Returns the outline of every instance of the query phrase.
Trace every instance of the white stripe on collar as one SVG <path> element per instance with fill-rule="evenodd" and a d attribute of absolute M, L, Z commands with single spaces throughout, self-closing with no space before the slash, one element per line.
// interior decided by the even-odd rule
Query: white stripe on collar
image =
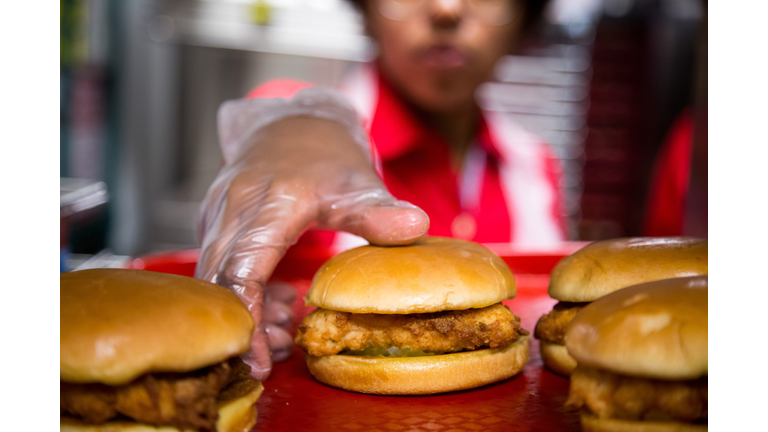
<path fill-rule="evenodd" d="M 468 149 L 464 159 L 462 170 L 458 178 L 458 193 L 462 212 L 466 212 L 471 213 L 479 208 L 482 191 L 484 176 L 487 166 L 487 153 L 474 142 L 473 142 Z"/>
<path fill-rule="evenodd" d="M 511 119 L 499 113 L 486 111 L 484 114 L 493 136 L 498 139 L 497 145 L 505 161 L 500 167 L 501 184 L 513 226 L 510 241 L 522 244 L 549 244 L 564 241 L 563 233 L 559 223 L 554 217 L 552 208 L 557 198 L 557 191 L 552 189 L 547 174 L 546 160 L 547 154 L 543 140 L 526 131 Z"/>

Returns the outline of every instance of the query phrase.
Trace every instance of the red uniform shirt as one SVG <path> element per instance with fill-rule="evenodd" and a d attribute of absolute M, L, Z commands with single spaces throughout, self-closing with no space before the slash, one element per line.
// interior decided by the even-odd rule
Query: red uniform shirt
<path fill-rule="evenodd" d="M 691 156 L 693 141 L 693 121 L 691 112 L 686 110 L 676 120 L 665 142 L 657 160 L 650 188 L 643 234 L 649 236 L 678 236 L 683 234 L 685 206 L 690 181 L 691 161 Z"/>
<path fill-rule="evenodd" d="M 510 240 L 512 223 L 500 185 L 498 166 L 500 156 L 494 145 L 485 120 L 481 118 L 475 142 L 485 153 L 484 169 L 471 193 L 477 195 L 472 203 L 462 202 L 460 180 L 462 175 L 451 166 L 449 146 L 445 139 L 418 121 L 386 82 L 380 78 L 378 103 L 371 124 L 370 135 L 381 162 L 380 172 L 387 187 L 396 198 L 410 202 L 422 208 L 430 217 L 430 235 L 459 237 L 480 242 L 506 242 Z"/>
<path fill-rule="evenodd" d="M 371 68 L 364 68 L 345 83 L 344 89 L 357 109 L 370 135 L 376 167 L 388 189 L 398 199 L 408 201 L 424 210 L 430 217 L 429 235 L 457 237 L 480 242 L 521 242 L 531 244 L 551 243 L 565 240 L 561 198 L 558 192 L 559 167 L 546 145 L 507 120 L 485 112 L 481 118 L 477 133 L 461 170 L 457 171 L 451 165 L 449 145 L 441 136 L 419 121 L 389 84 Z M 251 92 L 247 97 L 289 97 L 311 84 L 288 80 L 275 80 L 264 84 Z M 310 233 L 302 241 L 329 241 L 333 233 Z M 336 241 L 344 240 L 337 235 Z"/>

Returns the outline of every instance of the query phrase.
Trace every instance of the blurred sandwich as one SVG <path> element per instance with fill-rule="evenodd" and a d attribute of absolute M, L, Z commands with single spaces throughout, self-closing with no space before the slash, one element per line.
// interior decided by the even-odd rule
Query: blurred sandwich
<path fill-rule="evenodd" d="M 582 408 L 581 420 L 584 431 L 628 431 L 658 432 L 667 431 L 706 431 L 708 416 L 708 284 L 706 276 L 657 281 L 629 287 L 605 296 L 586 307 L 575 317 L 566 334 L 566 348 L 579 364 L 572 374 L 568 406 Z"/>
<path fill-rule="evenodd" d="M 253 317 L 235 294 L 220 286 L 193 278 L 136 270 L 98 269 L 62 274 L 60 281 L 60 406 L 62 431 L 134 431 L 155 430 L 170 431 L 249 432 L 257 420 L 256 402 L 263 390 L 261 382 L 249 376 L 250 369 L 238 356 L 248 351 L 254 327 Z"/>
<path fill-rule="evenodd" d="M 708 274 L 708 245 L 705 239 L 678 237 L 656 238 L 629 238 L 601 241 L 590 244 L 559 262 L 552 272 L 548 292 L 551 297 L 559 301 L 551 312 L 541 317 L 536 326 L 534 336 L 539 339 L 542 359 L 549 369 L 563 376 L 569 376 L 576 366 L 576 361 L 568 354 L 564 345 L 564 337 L 568 326 L 577 313 L 591 302 L 607 294 L 632 285 L 663 279 Z"/>

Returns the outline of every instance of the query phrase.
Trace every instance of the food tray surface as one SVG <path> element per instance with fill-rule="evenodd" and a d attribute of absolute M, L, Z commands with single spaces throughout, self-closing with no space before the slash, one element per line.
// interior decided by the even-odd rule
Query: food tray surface
<path fill-rule="evenodd" d="M 258 422 L 254 431 L 299 431 L 303 430 L 336 431 L 580 431 L 578 412 L 564 407 L 570 381 L 545 370 L 540 357 L 538 341 L 531 336 L 530 360 L 521 374 L 502 382 L 475 389 L 432 396 L 373 396 L 339 390 L 319 383 L 310 375 L 305 364 L 303 351 L 296 346 L 289 360 L 275 364 L 272 374 L 264 384 L 265 390 L 258 403 Z M 488 245 L 508 263 L 517 277 L 518 289 L 516 298 L 505 302 L 515 314 L 521 317 L 523 327 L 532 333 L 537 321 L 542 314 L 549 312 L 556 301 L 547 296 L 546 287 L 549 273 L 557 262 L 583 245 L 570 243 L 545 251 L 522 251 L 508 245 Z M 292 283 L 297 291 L 297 299 L 292 306 L 296 317 L 292 330 L 293 335 L 301 319 L 314 308 L 304 306 L 302 299 L 317 268 L 332 255 L 329 251 L 319 248 L 293 248 L 275 271 L 273 279 Z M 198 251 L 180 251 L 135 259 L 131 267 L 192 276 Z"/>

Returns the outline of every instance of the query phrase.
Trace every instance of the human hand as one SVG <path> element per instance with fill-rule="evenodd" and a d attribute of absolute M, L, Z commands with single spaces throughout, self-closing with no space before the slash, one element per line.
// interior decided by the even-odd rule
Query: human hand
<path fill-rule="evenodd" d="M 291 298 L 284 288 L 265 288 L 272 271 L 289 246 L 295 243 L 306 229 L 315 228 L 345 231 L 363 237 L 375 245 L 397 245 L 411 243 L 427 232 L 429 221 L 426 213 L 411 204 L 393 199 L 374 171 L 366 151 L 341 123 L 311 116 L 293 116 L 269 124 L 254 133 L 245 149 L 223 168 L 210 188 L 201 208 L 200 234 L 202 245 L 196 276 L 232 289 L 244 302 L 254 317 L 257 327 L 252 340 L 252 352 L 244 359 L 252 368 L 252 376 L 265 380 L 271 369 L 270 352 L 276 361 L 290 355 L 291 337 L 284 329 L 292 318 L 290 309 L 282 299 Z"/>
<path fill-rule="evenodd" d="M 291 326 L 293 319 L 293 314 L 291 306 L 296 297 L 296 291 L 290 284 L 279 282 L 274 282 L 266 285 L 264 289 L 264 304 L 263 317 L 265 324 L 265 330 L 269 347 L 271 352 L 271 357 L 273 362 L 278 362 L 286 359 L 290 356 L 293 345 L 293 339 L 287 331 Z"/>

